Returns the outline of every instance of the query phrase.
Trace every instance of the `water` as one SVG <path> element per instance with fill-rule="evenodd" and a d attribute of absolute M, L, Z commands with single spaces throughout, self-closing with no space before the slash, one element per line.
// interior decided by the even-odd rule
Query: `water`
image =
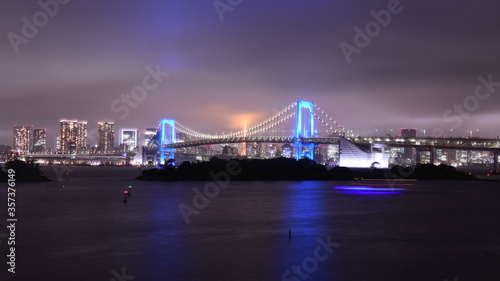
<path fill-rule="evenodd" d="M 282 280 L 283 273 L 306 260 L 311 274 L 303 270 L 302 277 L 292 273 L 287 276 L 288 280 L 385 280 L 452 280 L 457 276 L 459 280 L 500 280 L 500 183 L 485 182 L 421 181 L 415 188 L 416 192 L 380 195 L 345 194 L 334 190 L 333 186 L 350 184 L 347 182 L 232 182 L 214 198 L 210 199 L 208 206 L 186 224 L 179 210 L 180 202 L 192 206 L 193 188 L 203 189 L 205 182 L 149 182 L 133 180 L 140 172 L 137 168 L 113 167 L 74 167 L 68 182 L 60 183 L 50 167 L 45 167 L 46 174 L 55 181 L 47 183 L 19 183 L 17 196 L 16 261 L 16 275 L 8 273 L 6 263 L 2 262 L 0 280 L 132 280 L 206 280 Z M 339 246 L 323 261 L 312 261 L 319 238 L 327 240 L 328 235 Z M 132 194 L 125 205 L 123 192 L 128 185 L 133 185 Z M 7 242 L 1 241 L 0 251 L 3 261 L 7 253 Z M 6 187 L 0 191 L 1 201 L 6 202 Z M 1 233 L 5 233 L 5 220 L 1 219 Z M 0 209 L 3 218 L 7 207 L 5 203 Z M 324 257 L 328 254 L 322 249 L 318 253 Z M 293 234 L 289 240 L 289 228 Z"/>

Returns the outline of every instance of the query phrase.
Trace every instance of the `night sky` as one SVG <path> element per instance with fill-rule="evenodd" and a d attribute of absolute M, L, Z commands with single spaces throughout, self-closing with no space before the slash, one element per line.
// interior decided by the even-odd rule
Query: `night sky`
<path fill-rule="evenodd" d="M 96 130 L 96 121 L 107 120 L 116 121 L 116 129 L 130 127 L 142 130 L 156 126 L 161 118 L 173 118 L 194 129 L 205 132 L 218 132 L 243 129 L 243 119 L 254 125 L 298 99 L 311 100 L 346 127 L 362 135 L 382 134 L 402 127 L 424 129 L 453 128 L 453 136 L 465 135 L 467 130 L 479 130 L 479 135 L 493 137 L 500 134 L 500 83 L 490 85 L 489 98 L 487 86 L 480 89 L 482 100 L 473 97 L 479 84 L 478 76 L 500 82 L 500 37 L 498 31 L 500 24 L 500 2 L 493 0 L 478 1 L 424 0 L 403 1 L 373 0 L 300 0 L 220 0 L 217 8 L 230 10 L 218 13 L 212 0 L 139 1 L 113 0 L 73 0 L 63 5 L 45 22 L 38 1 L 3 0 L 0 4 L 0 60 L 0 144 L 12 145 L 12 126 L 28 124 L 48 130 L 48 147 L 54 147 L 60 119 L 65 118 L 89 121 L 89 131 Z M 370 42 L 351 55 L 349 64 L 340 47 L 342 41 L 354 47 L 355 27 L 364 30 L 367 23 L 374 20 L 371 11 L 387 10 L 389 4 L 395 12 L 386 26 L 374 31 Z M 148 67 L 170 73 L 158 84 L 149 79 L 149 90 L 129 113 L 112 109 L 112 105 L 125 106 L 120 100 L 122 94 L 129 95 L 134 87 L 143 85 L 143 78 L 148 75 Z M 38 15 L 39 31 L 23 36 L 23 16 L 33 23 L 33 15 Z M 454 105 L 462 105 L 466 100 L 466 105 L 460 116 Z M 449 110 L 447 118 L 442 117 Z"/>

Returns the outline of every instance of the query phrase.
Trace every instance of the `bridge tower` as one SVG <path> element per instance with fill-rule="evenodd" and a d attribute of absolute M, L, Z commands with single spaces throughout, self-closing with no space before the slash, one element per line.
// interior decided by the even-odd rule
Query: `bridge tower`
<path fill-rule="evenodd" d="M 310 101 L 297 100 L 296 107 L 295 134 L 296 141 L 295 139 L 294 145 L 297 151 L 296 158 L 298 160 L 305 156 L 314 161 L 314 144 L 310 143 L 304 144 L 301 139 L 315 137 L 315 129 L 314 122 L 315 124 L 314 115 L 314 103 Z M 304 153 L 303 150 L 304 147 L 308 149 L 308 151 Z"/>
<path fill-rule="evenodd" d="M 165 158 L 175 159 L 175 149 L 171 148 L 165 148 L 164 145 L 176 143 L 176 128 L 174 119 L 162 119 L 160 124 L 159 133 L 160 134 L 159 139 L 160 155 L 159 164 L 165 164 Z"/>

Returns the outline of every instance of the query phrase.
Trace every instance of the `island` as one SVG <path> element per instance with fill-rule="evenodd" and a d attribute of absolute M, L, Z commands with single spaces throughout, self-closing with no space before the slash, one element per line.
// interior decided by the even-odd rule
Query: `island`
<path fill-rule="evenodd" d="M 260 159 L 220 159 L 214 156 L 210 161 L 200 162 L 184 162 L 179 165 L 170 162 L 166 165 L 144 171 L 137 179 L 153 181 L 194 181 L 215 180 L 220 173 L 229 176 L 233 180 L 337 180 L 370 179 L 435 179 L 458 180 L 478 180 L 474 175 L 461 171 L 457 171 L 455 167 L 442 164 L 437 166 L 430 164 L 421 164 L 411 167 L 394 166 L 390 169 L 354 169 L 336 166 L 330 169 L 307 158 L 298 160 L 290 158 Z"/>

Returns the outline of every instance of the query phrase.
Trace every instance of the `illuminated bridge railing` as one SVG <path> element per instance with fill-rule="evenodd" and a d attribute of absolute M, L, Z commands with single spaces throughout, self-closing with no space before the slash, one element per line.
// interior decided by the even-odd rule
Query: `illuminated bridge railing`
<path fill-rule="evenodd" d="M 302 141 L 302 143 L 323 144 L 334 144 L 338 143 L 338 137 L 320 138 L 307 138 L 281 137 L 274 137 L 270 136 L 268 137 L 237 137 L 231 138 L 209 139 L 198 140 L 181 142 L 173 144 L 164 145 L 163 148 L 183 148 L 188 147 L 219 144 L 238 143 L 293 143 L 298 141 Z"/>

